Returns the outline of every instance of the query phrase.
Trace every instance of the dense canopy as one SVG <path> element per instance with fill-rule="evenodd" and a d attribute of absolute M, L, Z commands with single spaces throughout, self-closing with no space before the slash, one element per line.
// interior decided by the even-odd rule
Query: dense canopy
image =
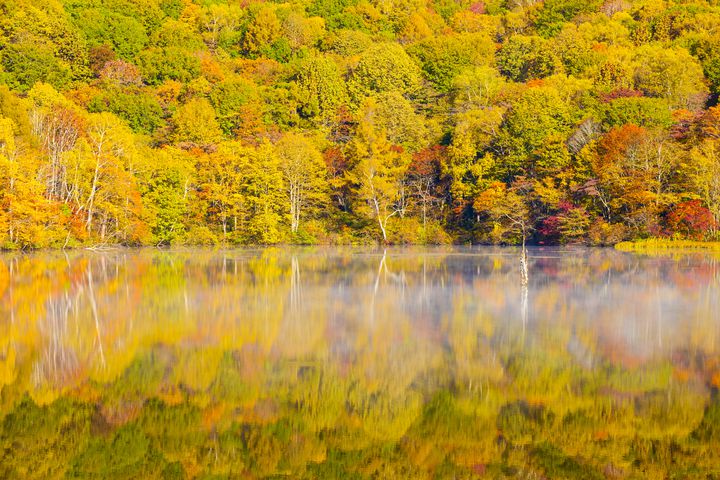
<path fill-rule="evenodd" d="M 25 248 L 115 244 L 369 243 L 519 242 L 523 232 L 537 243 L 612 244 L 622 240 L 662 236 L 717 240 L 720 215 L 720 108 L 715 106 L 720 88 L 720 8 L 713 1 L 588 0 L 426 0 L 306 0 L 290 2 L 242 2 L 230 0 L 2 0 L 0 26 L 0 248 Z"/>

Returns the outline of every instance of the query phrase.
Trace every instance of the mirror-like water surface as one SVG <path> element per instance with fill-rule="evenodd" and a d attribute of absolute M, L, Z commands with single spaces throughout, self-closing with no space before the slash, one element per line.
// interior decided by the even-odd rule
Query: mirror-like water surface
<path fill-rule="evenodd" d="M 531 249 L 529 287 L 521 287 L 518 250 L 498 248 L 398 249 L 378 250 L 306 249 L 63 252 L 0 256 L 0 478 L 310 478 L 495 478 L 548 479 L 659 478 L 720 478 L 720 259 L 704 253 L 650 257 L 605 250 Z"/>

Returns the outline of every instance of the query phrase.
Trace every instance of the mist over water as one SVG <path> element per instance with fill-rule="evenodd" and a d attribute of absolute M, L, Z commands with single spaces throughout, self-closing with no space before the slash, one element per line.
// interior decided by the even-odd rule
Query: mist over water
<path fill-rule="evenodd" d="M 15 432 L 22 409 L 41 408 L 32 414 L 44 419 L 71 399 L 90 425 L 104 424 L 102 435 L 78 420 L 78 440 L 68 445 L 50 440 L 46 449 L 64 451 L 58 476 L 84 476 L 91 447 L 115 456 L 113 439 L 134 424 L 148 445 L 132 465 L 160 475 L 173 464 L 191 477 L 201 472 L 262 478 L 280 474 L 306 478 L 338 478 L 339 473 L 381 478 L 434 478 L 442 465 L 468 478 L 516 478 L 523 471 L 554 478 L 574 478 L 561 468 L 552 475 L 547 457 L 573 459 L 583 478 L 653 468 L 664 475 L 694 466 L 702 472 L 717 472 L 716 460 L 696 460 L 720 438 L 710 427 L 720 375 L 720 258 L 704 253 L 651 256 L 628 254 L 608 249 L 530 248 L 528 288 L 521 284 L 519 249 L 494 247 L 405 248 L 280 248 L 229 250 L 116 250 L 105 252 L 38 253 L 0 256 L 0 416 L 6 449 L 4 473 L 12 478 L 23 464 L 49 461 L 19 453 Z M 168 439 L 149 428 L 149 420 L 181 407 L 198 414 L 186 415 L 171 452 L 164 446 Z M 643 453 L 644 440 L 683 447 L 671 460 Z M 424 445 L 438 445 L 440 458 L 418 459 Z M 280 435 L 270 425 L 286 425 L 298 438 Z M 371 460 L 389 469 L 366 473 Z M 112 470 L 104 478 L 129 478 L 130 474 Z M 263 454 L 262 445 L 275 445 L 279 453 Z M 248 440 L 247 429 L 258 432 L 256 440 Z"/>

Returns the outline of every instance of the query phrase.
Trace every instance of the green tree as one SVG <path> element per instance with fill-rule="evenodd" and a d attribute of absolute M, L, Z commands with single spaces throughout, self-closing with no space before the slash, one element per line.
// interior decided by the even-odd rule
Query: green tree
<path fill-rule="evenodd" d="M 354 99 L 357 103 L 363 95 L 368 95 L 373 92 L 379 92 L 396 91 L 402 94 L 411 94 L 418 89 L 420 81 L 420 70 L 410 57 L 400 45 L 393 43 L 375 44 L 366 50 L 361 56 L 357 65 L 352 71 L 349 88 Z"/>
<path fill-rule="evenodd" d="M 637 63 L 635 71 L 635 86 L 647 95 L 664 98 L 669 102 L 672 107 L 679 108 L 698 109 L 704 105 L 708 90 L 701 65 L 684 48 L 666 48 L 659 46 L 643 46 L 636 51 L 634 59 Z"/>
<path fill-rule="evenodd" d="M 595 11 L 601 4 L 600 0 L 585 1 L 575 0 L 550 0 L 544 2 L 541 9 L 537 12 L 535 20 L 535 25 L 539 34 L 547 38 L 553 36 L 559 32 L 565 23 L 570 21 L 578 15 Z"/>
<path fill-rule="evenodd" d="M 191 192 L 192 182 L 190 161 L 182 151 L 167 147 L 162 149 L 141 152 L 142 162 L 137 166 L 144 209 L 145 220 L 149 227 L 153 244 L 168 245 L 184 240 L 184 236 L 188 226 L 187 221 Z"/>
<path fill-rule="evenodd" d="M 419 60 L 426 77 L 441 91 L 446 92 L 452 87 L 454 79 L 462 70 L 472 66 L 490 65 L 493 61 L 494 54 L 496 49 L 493 41 L 488 35 L 481 33 L 467 33 L 458 35 L 436 36 L 414 45 L 409 49 L 409 53 Z"/>
<path fill-rule="evenodd" d="M 137 57 L 139 67 L 146 82 L 151 85 L 158 85 L 168 80 L 173 80 L 181 82 L 188 82 L 199 76 L 200 72 L 200 61 L 196 56 L 185 50 L 174 46 L 163 48 L 156 47 L 144 50 Z"/>
<path fill-rule="evenodd" d="M 133 88 L 125 89 L 112 88 L 104 91 L 89 102 L 87 107 L 88 111 L 93 113 L 104 112 L 110 112 L 125 120 L 135 133 L 151 134 L 165 124 L 165 114 L 156 97 L 140 89 Z"/>
<path fill-rule="evenodd" d="M 102 8 L 82 8 L 73 10 L 71 14 L 73 22 L 84 35 L 90 47 L 95 47 L 108 44 L 119 57 L 129 59 L 138 54 L 148 44 L 148 37 L 145 28 L 139 20 L 130 15 Z"/>
<path fill-rule="evenodd" d="M 576 111 L 563 100 L 555 89 L 548 87 L 529 89 L 513 104 L 500 133 L 498 142 L 506 153 L 506 160 L 500 168 L 500 172 L 506 179 L 521 173 L 531 176 L 545 174 L 564 168 L 570 160 L 564 143 L 570 133 Z"/>
<path fill-rule="evenodd" d="M 501 73 L 514 81 L 523 82 L 533 79 L 544 78 L 558 71 L 561 65 L 560 61 L 552 50 L 548 42 L 540 37 L 530 36 L 514 35 L 505 42 L 496 55 L 498 68 Z"/>
<path fill-rule="evenodd" d="M 243 123 L 243 108 L 249 104 L 258 100 L 259 95 L 257 86 L 249 80 L 239 77 L 225 80 L 214 85 L 209 95 L 209 99 L 217 115 L 218 122 L 224 134 L 230 136 L 234 135 Z"/>
<path fill-rule="evenodd" d="M 339 106 L 346 104 L 347 98 L 346 85 L 335 62 L 329 57 L 317 55 L 313 55 L 304 60 L 300 65 L 296 79 L 300 92 L 299 96 L 302 106 L 302 113 L 309 117 L 318 116 L 323 119 L 327 119 L 335 114 Z"/>

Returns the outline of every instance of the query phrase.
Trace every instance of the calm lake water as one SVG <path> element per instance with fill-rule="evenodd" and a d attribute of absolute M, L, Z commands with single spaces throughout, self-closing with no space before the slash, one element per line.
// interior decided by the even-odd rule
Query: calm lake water
<path fill-rule="evenodd" d="M 248 250 L 121 250 L 106 252 L 62 252 L 0 255 L 0 479 L 88 478 L 107 479 L 143 478 L 458 479 L 718 479 L 720 473 L 720 257 L 702 253 L 644 256 L 605 249 L 531 248 L 529 287 L 521 287 L 517 248 L 354 249 L 272 248 Z"/>

